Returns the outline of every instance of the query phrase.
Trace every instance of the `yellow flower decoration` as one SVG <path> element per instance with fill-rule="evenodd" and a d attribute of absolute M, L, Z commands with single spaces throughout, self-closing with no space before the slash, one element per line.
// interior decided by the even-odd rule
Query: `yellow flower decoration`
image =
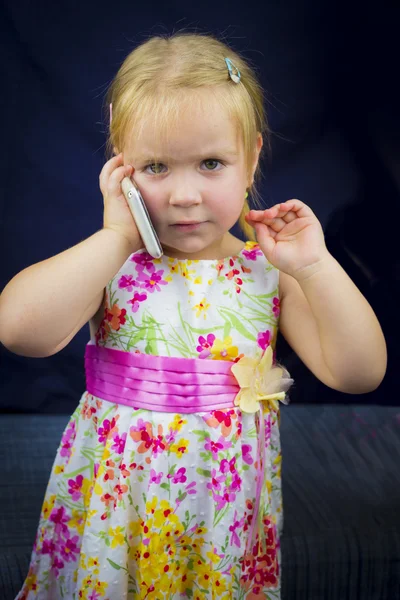
<path fill-rule="evenodd" d="M 277 400 L 285 401 L 286 392 L 293 382 L 288 372 L 283 367 L 273 366 L 273 351 L 271 346 L 269 346 L 261 357 L 243 357 L 230 368 L 241 388 L 235 399 L 235 406 L 239 406 L 243 412 L 250 413 L 254 413 L 258 411 L 260 406 L 260 401 L 266 400 L 275 401 L 277 409 Z"/>
<path fill-rule="evenodd" d="M 230 361 L 238 356 L 239 352 L 237 347 L 232 345 L 232 337 L 228 335 L 223 341 L 216 338 L 210 350 L 213 357 L 213 359 L 224 360 Z"/>

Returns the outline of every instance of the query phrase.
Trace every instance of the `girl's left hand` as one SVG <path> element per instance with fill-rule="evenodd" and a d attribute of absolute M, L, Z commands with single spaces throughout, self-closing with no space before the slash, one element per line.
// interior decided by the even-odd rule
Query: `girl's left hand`
<path fill-rule="evenodd" d="M 251 210 L 246 217 L 246 221 L 255 229 L 260 247 L 269 262 L 279 270 L 292 276 L 301 278 L 302 272 L 312 266 L 317 266 L 329 253 L 326 247 L 323 230 L 319 221 L 311 209 L 298 199 L 293 199 L 264 210 Z"/>

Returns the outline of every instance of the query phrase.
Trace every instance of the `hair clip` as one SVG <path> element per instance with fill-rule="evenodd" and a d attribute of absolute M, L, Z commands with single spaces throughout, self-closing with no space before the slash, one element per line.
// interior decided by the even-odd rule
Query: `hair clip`
<path fill-rule="evenodd" d="M 229 58 L 225 58 L 225 60 L 229 73 L 230 78 L 236 83 L 239 83 L 241 79 L 241 75 L 239 70 L 232 62 Z"/>
<path fill-rule="evenodd" d="M 112 104 L 111 102 L 109 106 L 110 116 L 110 126 L 112 122 Z"/>

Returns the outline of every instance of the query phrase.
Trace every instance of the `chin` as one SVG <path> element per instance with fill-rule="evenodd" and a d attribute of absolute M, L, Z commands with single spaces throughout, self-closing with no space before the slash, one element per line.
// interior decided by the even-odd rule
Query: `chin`
<path fill-rule="evenodd" d="M 185 239 L 177 239 L 172 242 L 166 243 L 160 240 L 164 250 L 165 254 L 172 256 L 180 254 L 182 255 L 181 258 L 190 258 L 193 254 L 193 260 L 195 260 L 196 255 L 201 253 L 205 251 L 214 241 L 207 242 L 194 237 L 189 236 Z"/>

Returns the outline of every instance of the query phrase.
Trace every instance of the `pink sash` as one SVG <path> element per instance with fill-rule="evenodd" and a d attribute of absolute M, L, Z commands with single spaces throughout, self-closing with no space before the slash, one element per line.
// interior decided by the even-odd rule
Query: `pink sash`
<path fill-rule="evenodd" d="M 240 388 L 231 370 L 233 363 L 228 361 L 158 356 L 127 352 L 88 344 L 85 353 L 85 366 L 87 390 L 92 395 L 114 403 L 126 405 L 136 409 L 146 409 L 155 411 L 177 413 L 194 413 L 235 408 L 234 401 Z M 255 507 L 246 550 L 250 551 L 253 544 L 264 477 L 264 414 L 261 406 L 259 413 L 259 425 L 257 458 L 258 470 Z"/>

